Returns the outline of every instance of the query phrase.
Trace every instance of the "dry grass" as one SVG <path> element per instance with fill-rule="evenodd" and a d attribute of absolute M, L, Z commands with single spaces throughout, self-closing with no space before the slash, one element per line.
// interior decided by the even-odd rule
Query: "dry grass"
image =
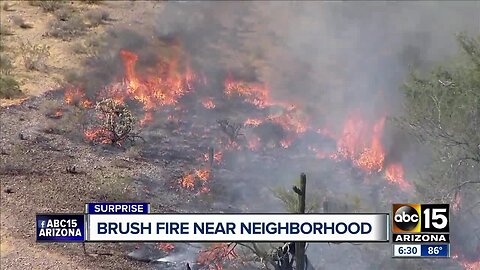
<path fill-rule="evenodd" d="M 50 56 L 49 47 L 45 45 L 37 44 L 32 44 L 28 41 L 26 42 L 22 42 L 20 47 L 25 68 L 28 70 L 32 70 L 43 71 L 47 68 L 45 63 L 48 57 Z"/>
<path fill-rule="evenodd" d="M 74 10 L 70 7 L 62 7 L 54 12 L 55 17 L 60 21 L 67 21 L 72 17 Z"/>
<path fill-rule="evenodd" d="M 87 27 L 82 17 L 77 14 L 73 14 L 65 20 L 61 20 L 55 19 L 49 22 L 49 26 L 48 35 L 57 38 L 61 39 L 65 41 L 68 41 L 74 38 L 85 34 Z"/>
<path fill-rule="evenodd" d="M 64 6 L 65 1 L 59 0 L 55 1 L 29 1 L 29 4 L 32 6 L 36 6 L 40 7 L 46 12 L 53 12 L 59 9 Z"/>
<path fill-rule="evenodd" d="M 69 77 L 75 80 L 79 77 L 74 74 L 65 75 L 70 69 L 81 73 L 85 68 L 85 62 L 94 57 L 98 57 L 100 49 L 105 47 L 106 41 L 108 47 L 112 46 L 112 32 L 116 32 L 116 28 L 120 29 L 132 27 L 140 16 L 150 18 L 147 14 L 153 14 L 154 10 L 149 3 L 136 4 L 119 1 L 111 2 L 101 1 L 3 1 L 0 4 L 2 15 L 0 19 L 0 38 L 3 43 L 12 48 L 12 52 L 9 56 L 11 60 L 0 59 L 0 68 L 13 64 L 11 71 L 12 77 L 20 83 L 22 91 L 29 95 L 37 95 L 49 90 L 58 88 L 65 83 L 65 77 Z M 20 43 L 27 40 L 33 44 L 44 44 L 50 46 L 50 56 L 45 60 L 43 65 L 29 64 L 37 61 L 28 61 L 32 57 L 22 55 Z M 16 104 L 13 100 L 0 100 L 0 106 L 6 106 Z M 44 72 L 30 72 L 32 70 L 40 69 L 44 71 L 44 67 L 48 67 L 48 75 Z M 120 44 L 115 40 L 114 48 L 108 51 L 118 50 L 116 44 Z M 126 35 L 119 35 L 120 39 Z M 148 31 L 143 28 L 139 31 Z M 23 66 L 25 61 L 28 67 Z M 106 40 L 101 36 L 106 35 Z"/>

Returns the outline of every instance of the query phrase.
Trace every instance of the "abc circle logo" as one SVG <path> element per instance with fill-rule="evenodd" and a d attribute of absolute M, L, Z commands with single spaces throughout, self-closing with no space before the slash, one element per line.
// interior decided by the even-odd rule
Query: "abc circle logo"
<path fill-rule="evenodd" d="M 419 223 L 420 222 L 420 218 L 419 214 L 416 209 L 408 205 L 404 205 L 396 210 L 394 214 L 394 220 L 396 227 L 404 231 L 411 231 L 415 229 Z"/>

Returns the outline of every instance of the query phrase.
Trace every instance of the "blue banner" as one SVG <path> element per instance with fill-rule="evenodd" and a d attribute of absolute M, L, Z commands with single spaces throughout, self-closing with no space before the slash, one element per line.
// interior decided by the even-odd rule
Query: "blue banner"
<path fill-rule="evenodd" d="M 150 203 L 87 203 L 86 206 L 86 213 L 89 214 L 146 214 L 150 213 Z"/>
<path fill-rule="evenodd" d="M 85 238 L 85 218 L 84 214 L 36 214 L 36 240 L 40 242 L 42 241 L 51 242 L 83 242 Z"/>
<path fill-rule="evenodd" d="M 421 246 L 421 256 L 424 257 L 450 257 L 449 246 L 449 244 L 424 244 L 422 245 Z"/>

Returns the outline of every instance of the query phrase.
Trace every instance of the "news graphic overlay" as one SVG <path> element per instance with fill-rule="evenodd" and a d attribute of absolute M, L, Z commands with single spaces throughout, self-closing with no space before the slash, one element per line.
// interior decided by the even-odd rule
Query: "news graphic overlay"
<path fill-rule="evenodd" d="M 287 242 L 294 241 L 317 242 L 388 242 L 390 234 L 389 223 L 390 219 L 389 214 L 162 214 L 124 214 L 120 215 L 104 214 L 97 214 L 89 215 L 87 220 L 88 230 L 86 241 L 101 242 L 123 242 L 128 241 L 151 242 L 263 242 Z"/>
<path fill-rule="evenodd" d="M 393 249 L 393 257 L 450 257 L 450 227 L 449 204 L 394 204 L 392 208 L 392 240 L 394 244 Z"/>
<path fill-rule="evenodd" d="M 114 203 L 102 202 L 100 203 L 87 203 L 85 207 L 85 213 L 88 214 L 146 214 L 150 213 L 150 203 L 137 203 L 133 202 L 129 203 Z"/>
<path fill-rule="evenodd" d="M 394 257 L 441 257 L 450 258 L 450 249 L 449 244 L 421 244 L 411 245 L 403 244 L 399 245 L 395 244 L 393 251 Z"/>
<path fill-rule="evenodd" d="M 84 214 L 36 214 L 36 242 L 83 242 L 85 239 L 85 218 Z"/>

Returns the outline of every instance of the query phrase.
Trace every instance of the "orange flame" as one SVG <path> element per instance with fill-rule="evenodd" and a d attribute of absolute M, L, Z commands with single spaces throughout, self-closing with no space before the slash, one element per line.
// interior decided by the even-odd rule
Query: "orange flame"
<path fill-rule="evenodd" d="M 393 183 L 394 183 L 398 184 L 401 188 L 408 189 L 412 188 L 411 184 L 406 181 L 404 177 L 404 171 L 403 166 L 399 163 L 393 163 L 388 165 L 385 171 L 385 175 L 386 179 Z"/>
<path fill-rule="evenodd" d="M 140 125 L 142 126 L 146 126 L 145 125 L 152 122 L 153 120 L 153 116 L 152 112 L 146 112 L 143 119 L 140 121 Z"/>
<path fill-rule="evenodd" d="M 404 179 L 404 170 L 402 164 L 398 163 L 393 163 L 384 168 L 385 164 L 385 151 L 381 141 L 384 129 L 385 121 L 385 117 L 383 117 L 375 123 L 371 132 L 368 125 L 356 114 L 348 118 L 345 122 L 341 136 L 337 140 L 337 153 L 330 153 L 311 146 L 308 149 L 315 154 L 317 158 L 322 159 L 328 158 L 332 159 L 341 160 L 345 159 L 352 160 L 354 165 L 368 173 L 380 172 L 385 169 L 385 178 L 389 181 L 397 184 L 404 189 L 411 189 L 412 185 Z M 317 129 L 316 132 L 321 135 L 335 139 L 336 137 L 329 129 Z"/>
<path fill-rule="evenodd" d="M 385 118 L 382 118 L 379 122 L 375 124 L 371 144 L 371 146 L 364 149 L 364 150 L 356 161 L 357 166 L 361 168 L 370 173 L 374 171 L 380 172 L 382 169 L 385 156 L 385 153 L 381 142 L 381 138 L 383 131 L 384 126 Z"/>
<path fill-rule="evenodd" d="M 127 100 L 134 100 L 143 104 L 144 116 L 139 125 L 143 126 L 153 121 L 155 110 L 163 106 L 176 105 L 182 97 L 193 89 L 193 82 L 207 83 L 207 78 L 203 76 L 198 76 L 191 70 L 188 61 L 180 61 L 181 46 L 177 44 L 172 48 L 174 56 L 168 59 L 162 58 L 154 68 L 138 69 L 139 56 L 133 52 L 126 50 L 120 50 L 120 56 L 123 62 L 124 72 L 124 77 L 121 82 L 113 83 L 105 87 L 99 95 L 105 98 L 111 98 L 122 103 Z M 341 135 L 337 136 L 327 129 L 317 129 L 316 133 L 335 139 L 337 143 L 337 152 L 329 153 L 313 147 L 309 148 L 318 158 L 345 159 L 351 160 L 355 166 L 369 173 L 374 173 L 384 171 L 386 179 L 403 187 L 411 185 L 404 178 L 403 166 L 398 163 L 390 164 L 385 168 L 385 152 L 382 142 L 385 116 L 372 125 L 364 121 L 356 114 L 346 120 Z M 255 127 L 266 121 L 270 121 L 282 127 L 287 136 L 280 141 L 280 147 L 287 148 L 302 134 L 307 132 L 311 127 L 307 118 L 299 113 L 296 105 L 272 100 L 267 84 L 261 83 L 254 83 L 235 80 L 229 73 L 224 82 L 224 93 L 227 98 L 237 97 L 261 109 L 274 105 L 281 108 L 281 113 L 258 118 L 249 118 L 244 122 L 244 126 Z M 198 169 L 184 175 L 179 181 L 181 186 L 191 190 L 195 189 L 197 181 L 201 181 L 200 192 L 207 192 L 208 188 L 205 184 L 210 177 L 210 171 L 203 169 Z M 79 104 L 84 107 L 91 107 L 94 103 L 87 99 L 81 88 L 77 87 L 68 87 L 65 92 L 65 103 L 70 104 Z M 85 138 L 94 141 L 100 140 L 104 143 L 110 143 L 108 131 L 100 129 L 90 129 L 85 131 Z M 260 149 L 261 140 L 256 136 L 248 136 L 247 141 L 247 147 L 252 150 Z M 214 109 L 217 105 L 212 97 L 206 97 L 200 100 L 205 109 Z M 238 143 L 232 142 L 222 150 L 238 150 L 242 148 Z M 222 157 L 222 152 L 217 152 L 214 158 L 218 163 Z M 168 119 L 173 121 L 178 119 L 173 115 L 169 115 Z M 208 160 L 207 154 L 204 160 Z"/>
<path fill-rule="evenodd" d="M 236 95 L 244 98 L 245 102 L 252 104 L 260 108 L 265 108 L 269 103 L 269 97 L 268 93 L 269 93 L 268 89 L 265 85 L 257 83 L 249 83 L 241 81 L 234 80 L 230 74 L 225 80 L 224 84 L 225 88 L 225 94 L 228 98 Z"/>
<path fill-rule="evenodd" d="M 159 243 L 157 246 L 159 249 L 167 253 L 168 253 L 175 249 L 175 245 L 171 243 Z"/>
<path fill-rule="evenodd" d="M 214 153 L 214 161 L 218 163 L 221 162 L 223 156 L 223 152 L 218 151 Z M 204 156 L 204 161 L 209 161 L 209 153 L 205 153 Z"/>
<path fill-rule="evenodd" d="M 63 116 L 64 112 L 62 108 L 60 108 L 56 110 L 54 114 L 54 117 L 57 118 L 61 118 Z"/>
<path fill-rule="evenodd" d="M 108 144 L 112 143 L 112 141 L 109 136 L 109 132 L 106 129 L 102 128 L 91 128 L 85 130 L 84 133 L 85 138 L 90 141 L 99 142 L 104 144 Z"/>
<path fill-rule="evenodd" d="M 461 206 L 462 200 L 462 198 L 459 191 L 455 192 L 453 201 L 452 208 L 455 211 L 459 211 Z"/>
<path fill-rule="evenodd" d="M 84 91 L 79 87 L 75 87 L 70 85 L 66 87 L 64 94 L 64 100 L 66 104 L 74 105 L 76 104 L 80 105 L 85 108 L 89 108 L 94 104 L 87 98 L 86 97 Z"/>
<path fill-rule="evenodd" d="M 273 116 L 269 116 L 268 119 L 269 120 L 280 125 L 285 131 L 290 132 L 297 134 L 300 134 L 306 132 L 308 127 L 306 121 L 303 119 L 301 119 L 293 113 L 292 109 L 289 110 L 279 115 Z"/>
<path fill-rule="evenodd" d="M 207 181 L 208 180 L 210 175 L 210 171 L 207 169 L 197 169 L 196 171 L 195 169 L 195 174 L 199 179 L 203 181 Z"/>
<path fill-rule="evenodd" d="M 385 118 L 381 118 L 373 127 L 373 130 L 369 144 L 368 141 L 368 136 L 369 134 L 368 125 L 356 116 L 349 117 L 344 126 L 342 135 L 337 142 L 337 145 L 339 156 L 345 159 L 351 159 L 355 165 L 368 173 L 379 172 L 383 169 L 383 165 L 385 157 L 385 153 L 381 141 L 381 137 L 383 133 Z"/>
<path fill-rule="evenodd" d="M 212 109 L 216 107 L 216 106 L 212 98 L 207 98 L 202 100 L 202 105 L 207 109 Z"/>
<path fill-rule="evenodd" d="M 480 270 L 480 261 L 476 261 L 478 262 L 460 262 L 460 263 L 465 269 L 466 270 Z"/>
<path fill-rule="evenodd" d="M 362 141 L 362 133 L 364 129 L 364 123 L 359 119 L 355 117 L 350 117 L 345 123 L 341 137 L 337 142 L 338 151 L 340 155 L 347 159 L 355 159 L 358 152 L 359 152 L 359 148 L 364 149 L 365 147 Z"/>
<path fill-rule="evenodd" d="M 154 71 L 150 70 L 149 74 L 142 77 L 138 77 L 136 70 L 136 64 L 138 60 L 138 56 L 134 53 L 126 50 L 121 50 L 120 54 L 123 60 L 125 75 L 125 82 L 127 86 L 127 93 L 131 98 L 140 102 L 144 105 L 145 110 L 153 109 L 158 106 L 173 105 L 177 103 L 179 98 L 191 89 L 191 84 L 195 77 L 188 66 L 186 70 L 183 74 L 178 71 L 179 67 L 177 58 L 169 61 L 161 61 Z"/>
<path fill-rule="evenodd" d="M 253 126 L 255 127 L 260 125 L 263 121 L 259 119 L 249 118 L 244 122 L 245 127 L 246 126 Z"/>
<path fill-rule="evenodd" d="M 248 138 L 248 148 L 253 151 L 258 150 L 260 146 L 261 142 L 261 139 L 257 136 L 252 136 Z"/>
<path fill-rule="evenodd" d="M 186 189 L 190 190 L 194 190 L 197 182 L 197 180 L 201 181 L 201 184 L 199 193 L 204 193 L 209 191 L 209 189 L 207 185 L 210 178 L 210 170 L 208 169 L 196 169 L 184 175 L 179 181 L 180 186 Z"/>
<path fill-rule="evenodd" d="M 480 260 L 476 261 L 470 261 L 462 259 L 461 260 L 458 254 L 454 254 L 453 256 L 452 254 L 452 258 L 458 262 L 465 270 L 480 270 Z"/>
<path fill-rule="evenodd" d="M 195 186 L 195 175 L 190 173 L 183 176 L 180 180 L 180 185 L 184 188 L 188 189 L 193 190 Z"/>

